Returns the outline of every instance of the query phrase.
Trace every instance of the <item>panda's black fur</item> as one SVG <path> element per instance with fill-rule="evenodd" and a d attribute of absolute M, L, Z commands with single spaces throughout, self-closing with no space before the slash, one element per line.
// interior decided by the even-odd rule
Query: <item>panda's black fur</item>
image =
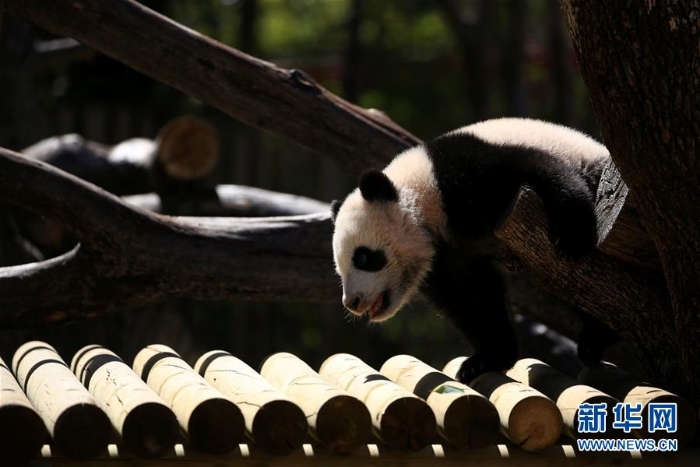
<path fill-rule="evenodd" d="M 492 233 L 511 205 L 521 186 L 527 185 L 533 188 L 542 200 L 548 219 L 551 238 L 560 253 L 568 257 L 579 258 L 593 251 L 597 240 L 594 198 L 604 159 L 589 163 L 584 160 L 577 166 L 541 149 L 523 144 L 494 144 L 466 132 L 452 132 L 426 143 L 423 148 L 432 166 L 448 233 L 446 237 L 432 235 L 434 254 L 431 267 L 421 286 L 421 291 L 459 331 L 463 333 L 475 350 L 474 354 L 461 368 L 459 379 L 465 382 L 486 371 L 508 369 L 518 357 L 517 342 L 506 312 L 504 280 L 494 261 L 502 246 Z M 390 203 L 398 200 L 398 189 L 382 171 L 369 170 L 360 178 L 360 193 L 368 203 Z M 590 338 L 579 342 L 579 356 L 586 365 L 600 362 L 604 346 L 614 339 L 613 335 L 603 324 L 587 318 L 588 329 L 582 335 Z M 334 217 L 342 206 L 336 202 L 332 207 Z"/>

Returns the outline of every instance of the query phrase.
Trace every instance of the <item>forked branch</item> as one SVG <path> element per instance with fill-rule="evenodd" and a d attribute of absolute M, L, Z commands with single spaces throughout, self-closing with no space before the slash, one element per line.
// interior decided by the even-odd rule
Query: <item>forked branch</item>
<path fill-rule="evenodd" d="M 163 216 L 128 206 L 120 199 L 56 168 L 0 148 L 0 199 L 43 214 L 60 221 L 80 238 L 80 245 L 60 257 L 37 263 L 0 269 L 0 326 L 28 325 L 75 319 L 94 314 L 159 302 L 171 298 L 329 301 L 338 298 L 338 283 L 334 276 L 330 249 L 331 223 L 328 214 L 318 214 L 273 218 L 178 218 Z"/>

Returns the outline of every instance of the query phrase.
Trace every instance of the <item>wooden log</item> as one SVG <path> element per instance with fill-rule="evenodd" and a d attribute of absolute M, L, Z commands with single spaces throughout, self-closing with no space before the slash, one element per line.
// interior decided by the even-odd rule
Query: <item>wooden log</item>
<path fill-rule="evenodd" d="M 265 452 L 277 455 L 285 455 L 297 450 L 301 447 L 307 435 L 308 425 L 304 412 L 290 399 L 244 362 L 224 351 L 215 350 L 204 354 L 197 360 L 194 369 L 210 384 L 238 406 L 243 415 L 248 436 Z"/>
<path fill-rule="evenodd" d="M 56 445 L 69 457 L 84 459 L 94 458 L 106 451 L 112 432 L 110 422 L 104 412 L 100 409 L 91 395 L 70 370 L 52 346 L 43 342 L 31 341 L 18 348 L 13 357 L 12 367 L 20 385 L 44 422 Z"/>
<path fill-rule="evenodd" d="M 498 434 L 500 424 L 497 410 L 485 397 L 468 386 L 458 382 L 452 378 L 417 359 L 407 355 L 398 355 L 387 360 L 381 368 L 380 373 L 426 401 L 436 416 L 438 432 L 455 447 L 476 449 L 493 444 Z"/>
<path fill-rule="evenodd" d="M 698 420 L 695 410 L 689 402 L 677 395 L 639 380 L 611 363 L 604 362 L 596 367 L 586 367 L 578 374 L 578 380 L 593 387 L 610 394 L 624 403 L 635 404 L 641 403 L 643 408 L 643 418 L 644 422 L 642 430 L 633 430 L 634 434 L 641 438 L 676 438 L 681 446 L 689 444 L 696 437 Z M 648 432 L 649 403 L 675 403 L 677 407 L 677 431 L 672 434 L 662 431 Z"/>
<path fill-rule="evenodd" d="M 42 446 L 48 439 L 48 435 L 45 425 L 22 390 L 4 361 L 0 357 L 0 465 L 5 461 L 19 461 L 32 458 L 39 454 Z"/>
<path fill-rule="evenodd" d="M 175 446 L 179 433 L 179 426 L 175 415 L 156 393 L 127 365 L 114 353 L 98 345 L 91 345 L 83 348 L 74 355 L 71 364 L 71 369 L 93 396 L 100 407 L 107 415 L 128 449 L 140 456 L 150 458 L 160 457 Z"/>
<path fill-rule="evenodd" d="M 219 137 L 216 129 L 213 125 L 193 116 L 183 116 L 170 121 L 160 130 L 155 142 L 157 149 L 157 159 L 166 174 L 177 180 L 192 180 L 202 178 L 209 174 L 215 166 L 219 158 Z"/>
<path fill-rule="evenodd" d="M 562 416 L 554 402 L 538 391 L 498 372 L 490 372 L 482 375 L 473 380 L 470 386 L 478 392 L 488 398 L 498 411 L 501 425 L 501 432 L 519 447 L 528 451 L 539 451 L 553 444 L 560 437 L 563 427 Z M 462 363 L 467 357 L 457 357 L 446 364 L 442 371 L 454 379 Z"/>
<path fill-rule="evenodd" d="M 607 408 L 605 432 L 601 433 L 586 433 L 581 436 L 585 438 L 606 437 L 611 436 L 613 418 L 612 409 L 618 401 L 613 397 L 590 386 L 582 384 L 575 379 L 561 373 L 537 359 L 528 358 L 519 360 L 511 370 L 507 371 L 506 375 L 521 383 L 529 386 L 539 391 L 554 401 L 562 414 L 564 426 L 564 433 L 571 438 L 577 438 L 579 423 L 578 410 L 581 403 L 592 404 L 605 403 Z"/>
<path fill-rule="evenodd" d="M 181 193 L 172 193 L 167 196 L 167 203 L 159 193 L 148 193 L 121 197 L 123 201 L 130 205 L 158 213 L 173 215 L 240 217 L 266 217 L 299 215 L 330 212 L 330 204 L 310 198 L 251 187 L 234 185 L 219 185 L 214 188 Z"/>
<path fill-rule="evenodd" d="M 322 377 L 344 389 L 364 403 L 369 409 L 376 435 L 390 447 L 406 451 L 419 451 L 434 440 L 436 433 L 436 419 L 430 407 L 420 398 L 388 379 L 356 357 L 348 354 L 338 353 L 325 360 L 319 371 Z"/>
<path fill-rule="evenodd" d="M 206 177 L 211 172 L 219 158 L 219 138 L 215 128 L 207 122 L 193 116 L 183 116 L 171 120 L 161 128 L 155 140 L 147 138 L 129 138 L 112 147 L 97 142 L 86 140 L 78 134 L 66 134 L 45 139 L 26 148 L 21 152 L 28 157 L 45 162 L 90 182 L 114 194 L 121 195 L 156 191 L 164 185 L 178 181 L 182 182 Z"/>
<path fill-rule="evenodd" d="M 366 406 L 355 397 L 323 378 L 303 361 L 291 353 L 281 352 L 269 356 L 261 366 L 261 375 L 295 401 L 302 409 L 307 418 L 312 436 L 325 446 L 339 453 L 349 453 L 355 450 L 362 444 L 370 440 L 372 429 L 370 414 Z"/>
<path fill-rule="evenodd" d="M 166 345 L 148 345 L 136 355 L 133 366 L 134 371 L 167 403 L 176 415 L 181 427 L 189 437 L 194 446 L 199 450 L 212 454 L 223 454 L 232 451 L 244 438 L 244 418 L 239 408 L 210 385 L 198 374 L 175 352 Z"/>

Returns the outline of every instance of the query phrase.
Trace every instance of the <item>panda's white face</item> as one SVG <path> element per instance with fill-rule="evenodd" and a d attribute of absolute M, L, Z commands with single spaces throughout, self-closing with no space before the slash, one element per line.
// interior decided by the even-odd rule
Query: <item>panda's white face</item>
<path fill-rule="evenodd" d="M 397 190 L 388 180 L 382 180 L 382 176 L 375 176 L 373 181 L 367 182 L 348 196 L 335 216 L 335 229 L 333 239 L 333 247 L 336 270 L 343 280 L 343 305 L 355 315 L 368 314 L 370 321 L 379 322 L 390 318 L 415 295 L 430 269 L 434 251 L 429 233 L 420 225 L 411 209 L 407 209 Z"/>

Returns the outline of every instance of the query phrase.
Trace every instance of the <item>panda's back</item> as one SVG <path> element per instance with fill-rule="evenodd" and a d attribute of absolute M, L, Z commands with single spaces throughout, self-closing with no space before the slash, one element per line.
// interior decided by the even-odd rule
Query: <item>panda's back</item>
<path fill-rule="evenodd" d="M 567 190 L 566 186 L 574 186 L 582 182 L 589 187 L 584 197 L 594 198 L 602 168 L 610 155 L 605 147 L 591 138 L 574 130 L 558 125 L 535 120 L 514 118 L 504 118 L 481 122 L 461 128 L 427 142 L 424 146 L 424 155 L 429 160 L 449 228 L 477 236 L 490 232 L 512 201 L 520 187 L 525 184 L 547 190 L 554 186 L 558 190 Z"/>
<path fill-rule="evenodd" d="M 609 153 L 606 147 L 585 134 L 564 126 L 533 119 L 519 118 L 499 118 L 485 121 L 466 126 L 456 130 L 452 134 L 467 133 L 495 146 L 524 146 L 550 154 L 577 165 L 581 163 L 594 163 L 608 159 Z"/>

